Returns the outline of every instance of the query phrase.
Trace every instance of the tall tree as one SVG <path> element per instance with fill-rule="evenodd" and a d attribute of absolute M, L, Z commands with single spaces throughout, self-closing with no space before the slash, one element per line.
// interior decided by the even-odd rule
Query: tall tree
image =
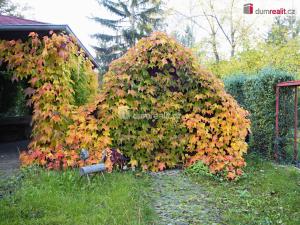
<path fill-rule="evenodd" d="M 172 32 L 172 36 L 174 36 L 177 41 L 178 41 L 186 47 L 190 48 L 194 47 L 195 43 L 195 38 L 193 30 L 193 27 L 189 25 L 186 25 L 183 33 L 181 33 L 177 31 Z"/>
<path fill-rule="evenodd" d="M 255 21 L 248 21 L 243 18 L 241 7 L 242 0 L 225 0 L 222 2 L 215 0 L 197 0 L 192 3 L 198 2 L 198 4 L 194 6 L 198 9 L 198 13 L 194 15 L 186 15 L 183 13 L 176 11 L 176 13 L 192 23 L 198 28 L 203 31 L 200 35 L 202 36 L 202 41 L 207 47 L 205 50 L 208 54 L 213 56 L 215 62 L 217 63 L 223 59 L 221 58 L 234 57 L 238 51 L 248 46 L 250 41 L 255 34 L 256 33 L 252 29 Z"/>
<path fill-rule="evenodd" d="M 266 41 L 268 44 L 281 45 L 285 44 L 290 40 L 295 38 L 299 36 L 300 30 L 300 22 L 299 18 L 298 21 L 295 15 L 291 16 L 281 17 L 280 16 L 276 17 L 268 34 Z"/>
<path fill-rule="evenodd" d="M 220 56 L 218 48 L 218 39 L 217 41 L 218 28 L 217 24 L 215 22 L 215 16 L 214 18 L 215 12 L 215 8 L 213 3 L 211 2 L 213 1 L 209 1 L 208 3 L 209 15 L 206 11 L 206 9 L 202 8 L 202 12 L 208 24 L 209 30 L 208 28 L 209 37 L 208 42 L 211 47 L 213 53 L 215 58 L 215 61 L 218 63 L 220 60 Z"/>
<path fill-rule="evenodd" d="M 162 3 L 160 0 L 97 0 L 100 5 L 110 12 L 111 18 L 92 17 L 93 20 L 99 23 L 106 28 L 107 32 L 97 33 L 91 36 L 98 40 L 98 46 L 93 46 L 97 54 L 97 58 L 104 71 L 106 71 L 110 62 L 119 57 L 130 47 L 134 45 L 139 39 L 149 34 L 153 31 L 159 28 L 162 24 L 163 14 L 163 10 L 161 9 Z"/>
<path fill-rule="evenodd" d="M 17 16 L 22 17 L 21 12 L 24 8 L 26 11 L 27 7 L 25 6 L 26 7 L 21 7 L 21 6 L 15 3 L 14 3 L 10 0 L 0 0 L 0 14 L 2 15 Z"/>
<path fill-rule="evenodd" d="M 207 1 L 199 0 L 202 4 L 202 9 L 205 16 L 208 21 L 210 16 L 211 18 L 209 24 L 210 29 L 212 35 L 219 30 L 225 39 L 225 41 L 229 44 L 230 48 L 230 57 L 234 57 L 236 53 L 238 47 L 242 46 L 244 41 L 249 37 L 252 30 L 253 23 L 248 23 L 243 19 L 242 19 L 240 14 L 241 12 L 239 5 L 240 0 L 230 0 L 226 1 L 226 9 L 222 8 L 218 10 L 216 8 L 216 0 L 208 0 L 208 7 L 203 4 Z M 214 48 L 214 44 L 212 44 L 213 50 Z M 217 61 L 217 55 L 215 60 Z"/>

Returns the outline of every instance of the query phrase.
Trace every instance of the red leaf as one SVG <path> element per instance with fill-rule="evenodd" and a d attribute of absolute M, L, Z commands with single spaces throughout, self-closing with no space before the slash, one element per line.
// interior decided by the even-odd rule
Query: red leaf
<path fill-rule="evenodd" d="M 239 176 L 243 174 L 243 171 L 239 169 L 237 169 L 236 174 Z"/>
<path fill-rule="evenodd" d="M 33 86 L 38 80 L 38 78 L 37 77 L 33 77 L 33 78 L 29 80 L 29 83 Z"/>
<path fill-rule="evenodd" d="M 57 159 L 61 160 L 64 156 L 64 154 L 62 153 L 58 153 L 56 154 L 57 158 Z"/>
<path fill-rule="evenodd" d="M 34 89 L 30 87 L 29 87 L 24 90 L 25 96 L 29 96 L 29 97 L 33 95 L 35 93 L 35 89 Z"/>

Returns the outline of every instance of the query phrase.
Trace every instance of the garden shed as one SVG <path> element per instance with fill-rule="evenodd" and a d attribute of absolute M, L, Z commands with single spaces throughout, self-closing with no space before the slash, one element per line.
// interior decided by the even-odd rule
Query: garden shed
<path fill-rule="evenodd" d="M 32 108 L 25 105 L 27 100 L 24 94 L 24 90 L 29 86 L 28 79 L 23 79 L 16 82 L 13 77 L 13 71 L 8 71 L 7 68 L 8 64 L 2 57 L 0 60 L 0 156 L 1 154 L 0 163 L 7 157 L 8 152 L 16 152 L 17 148 L 25 148 L 29 141 L 23 141 L 29 139 L 31 132 L 30 126 L 32 114 Z M 77 44 L 79 49 L 81 49 L 84 55 L 92 62 L 94 70 L 95 69 L 99 68 L 95 60 L 91 54 L 73 32 L 68 25 L 60 25 L 52 24 L 31 20 L 10 16 L 0 15 L 0 40 L 11 41 L 11 40 L 16 41 L 18 40 L 25 41 L 29 39 L 29 34 L 32 32 L 36 33 L 39 37 L 49 36 L 49 33 L 64 34 L 72 36 Z"/>

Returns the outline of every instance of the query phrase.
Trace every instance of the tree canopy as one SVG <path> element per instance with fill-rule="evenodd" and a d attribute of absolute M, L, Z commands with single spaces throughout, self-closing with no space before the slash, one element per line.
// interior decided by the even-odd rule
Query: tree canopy
<path fill-rule="evenodd" d="M 27 7 L 22 7 L 18 4 L 14 3 L 10 0 L 0 0 L 0 15 L 4 15 L 13 16 L 23 17 L 22 15 L 22 11 L 27 9 Z"/>
<path fill-rule="evenodd" d="M 108 64 L 113 60 L 121 56 L 127 49 L 135 44 L 139 39 L 148 35 L 155 30 L 161 25 L 163 12 L 161 8 L 162 1 L 150 0 L 129 0 L 131 1 L 123 0 L 98 0 L 99 5 L 107 10 L 111 14 L 111 18 L 96 17 L 92 17 L 92 19 L 106 28 L 109 32 L 99 32 L 91 35 L 99 41 L 98 46 L 93 46 L 97 54 L 97 59 L 104 70 L 108 69 Z"/>

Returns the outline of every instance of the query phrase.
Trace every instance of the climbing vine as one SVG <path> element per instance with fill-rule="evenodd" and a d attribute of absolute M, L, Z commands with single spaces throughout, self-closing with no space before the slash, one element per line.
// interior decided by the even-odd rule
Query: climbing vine
<path fill-rule="evenodd" d="M 139 166 L 145 170 L 156 171 L 174 167 L 179 164 L 190 165 L 201 159 L 209 168 L 211 173 L 224 175 L 230 180 L 242 174 L 241 168 L 246 165 L 242 155 L 248 150 L 245 139 L 251 122 L 246 118 L 248 113 L 238 105 L 236 101 L 228 94 L 224 90 L 223 84 L 212 74 L 201 68 L 191 52 L 171 38 L 162 33 L 155 33 L 149 37 L 142 39 L 122 57 L 111 64 L 108 73 L 104 75 L 103 93 L 106 95 L 105 104 L 109 104 L 105 114 L 113 117 L 108 124 L 111 129 L 112 147 L 120 147 L 125 155 L 131 158 L 131 166 Z"/>
<path fill-rule="evenodd" d="M 98 92 L 98 85 L 97 76 L 92 67 L 92 63 L 85 57 L 84 53 L 78 46 L 74 38 L 70 36 L 61 34 L 52 33 L 48 36 L 41 38 L 35 33 L 30 33 L 27 41 L 15 40 L 8 41 L 2 40 L 0 43 L 0 57 L 2 61 L 12 73 L 11 81 L 28 80 L 28 86 L 24 91 L 28 99 L 27 105 L 33 108 L 32 123 L 33 127 L 32 132 L 32 138 L 28 147 L 30 151 L 22 153 L 20 157 L 23 164 L 26 165 L 34 163 L 47 167 L 56 169 L 79 166 L 83 164 L 79 157 L 80 148 L 85 147 L 89 149 L 91 156 L 86 163 L 91 163 L 95 162 L 101 158 L 101 151 L 97 150 L 104 148 L 109 142 L 109 133 L 106 134 L 106 142 L 102 141 L 102 133 L 97 130 L 97 119 L 90 113 L 96 109 L 95 103 Z M 80 90 L 87 90 L 84 94 L 80 96 Z M 84 83 L 78 81 L 84 79 Z M 84 100 L 88 104 L 83 104 Z"/>
<path fill-rule="evenodd" d="M 33 125 L 32 138 L 28 152 L 21 154 L 21 160 L 24 165 L 35 163 L 49 168 L 58 169 L 80 166 L 85 163 L 79 159 L 80 148 L 89 148 L 90 156 L 86 163 L 97 163 L 101 159 L 103 150 L 107 149 L 108 159 L 111 152 L 108 148 L 118 148 L 129 160 L 132 167 L 138 166 L 145 170 L 157 171 L 183 164 L 189 166 L 200 160 L 208 167 L 211 173 L 224 175 L 229 179 L 233 179 L 242 174 L 242 167 L 246 165 L 242 155 L 248 150 L 245 140 L 250 124 L 247 111 L 241 108 L 233 98 L 224 91 L 223 84 L 212 74 L 201 68 L 191 52 L 163 33 L 155 33 L 149 37 L 142 39 L 121 58 L 113 62 L 104 78 L 102 90 L 97 91 L 97 78 L 92 69 L 92 65 L 70 36 L 53 33 L 40 39 L 36 33 L 30 33 L 28 41 L 0 41 L 0 58 L 14 74 L 12 80 L 28 80 L 29 87 L 24 90 L 29 102 L 33 109 L 32 121 Z M 107 159 L 107 170 L 112 171 L 112 161 Z M 74 84 L 74 82 L 81 82 L 81 86 Z M 80 90 L 86 90 L 82 96 Z"/>

